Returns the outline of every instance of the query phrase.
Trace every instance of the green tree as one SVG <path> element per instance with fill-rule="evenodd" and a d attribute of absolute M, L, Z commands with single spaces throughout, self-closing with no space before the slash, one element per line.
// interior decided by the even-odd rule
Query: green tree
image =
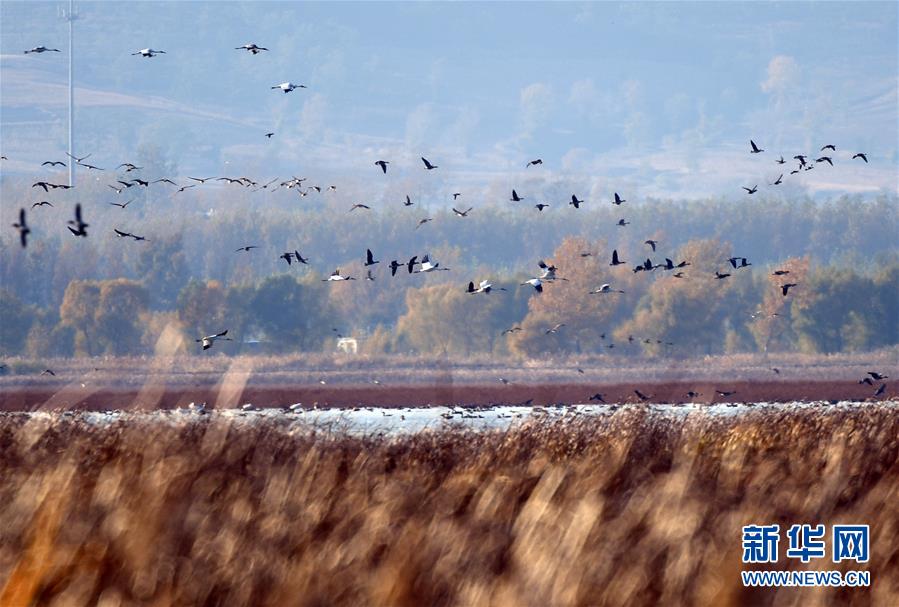
<path fill-rule="evenodd" d="M 140 316 L 146 309 L 148 294 L 143 285 L 135 281 L 124 279 L 118 279 L 99 282 L 99 303 L 94 315 L 94 332 L 99 350 L 107 354 L 115 355 L 136 354 L 142 350 L 142 339 L 143 329 L 140 322 Z"/>
<path fill-rule="evenodd" d="M 33 308 L 25 304 L 13 293 L 5 289 L 0 289 L 0 353 L 7 355 L 14 355 L 19 354 L 23 351 L 26 339 L 36 318 L 36 314 Z"/>
<path fill-rule="evenodd" d="M 263 281 L 256 290 L 249 305 L 253 320 L 253 324 L 261 330 L 270 348 L 279 352 L 300 350 L 311 351 L 320 350 L 326 337 L 330 335 L 334 318 L 327 304 L 327 294 L 322 286 L 311 281 L 299 282 L 291 275 L 282 274 L 270 277 Z M 334 285 L 338 288 L 353 288 L 353 283 Z"/>
<path fill-rule="evenodd" d="M 183 246 L 181 233 L 155 242 L 151 246 L 145 247 L 138 256 L 136 266 L 138 276 L 142 279 L 150 294 L 149 305 L 153 310 L 173 309 L 176 304 L 179 291 L 187 282 L 190 275 Z"/>

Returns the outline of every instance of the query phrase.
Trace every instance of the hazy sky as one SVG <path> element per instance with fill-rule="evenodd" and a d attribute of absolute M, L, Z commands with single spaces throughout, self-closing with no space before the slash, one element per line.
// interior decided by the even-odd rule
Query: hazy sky
<path fill-rule="evenodd" d="M 357 180 L 377 179 L 376 158 L 391 160 L 393 175 L 422 170 L 418 156 L 427 156 L 456 181 L 487 188 L 520 180 L 527 159 L 542 157 L 545 166 L 527 171 L 547 181 L 572 177 L 590 182 L 592 192 L 621 189 L 637 196 L 689 197 L 740 193 L 740 186 L 773 181 L 781 171 L 772 159 L 817 151 L 823 144 L 836 143 L 835 168 L 820 167 L 792 178 L 787 187 L 813 194 L 897 190 L 899 111 L 897 104 L 897 3 L 462 3 L 76 2 L 76 95 L 79 150 L 104 167 L 133 158 L 141 146 L 157 145 L 177 163 L 180 173 L 275 175 L 320 173 Z M 0 6 L 0 123 L 5 173 L 39 172 L 41 160 L 64 158 L 68 28 L 57 13 L 68 2 L 3 2 Z M 255 57 L 232 48 L 248 41 L 272 49 Z M 286 95 L 268 88 L 286 80 L 309 86 Z M 129 54 L 146 46 L 168 52 L 149 60 Z M 23 55 L 23 50 L 41 44 L 64 52 Z M 748 155 L 750 137 L 767 150 L 766 155 Z M 867 151 L 870 165 L 849 159 L 854 151 Z"/>

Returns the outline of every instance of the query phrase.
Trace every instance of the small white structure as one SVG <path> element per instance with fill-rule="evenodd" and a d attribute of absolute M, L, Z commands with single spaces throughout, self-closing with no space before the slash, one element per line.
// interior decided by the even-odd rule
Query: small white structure
<path fill-rule="evenodd" d="M 349 354 L 358 354 L 358 343 L 356 338 L 348 337 L 340 337 L 337 342 L 337 350 Z"/>

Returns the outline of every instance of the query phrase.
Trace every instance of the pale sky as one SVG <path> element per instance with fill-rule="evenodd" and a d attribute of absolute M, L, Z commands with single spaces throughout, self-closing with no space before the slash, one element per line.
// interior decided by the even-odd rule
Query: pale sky
<path fill-rule="evenodd" d="M 441 166 L 441 179 L 490 192 L 535 178 L 548 187 L 563 179 L 585 184 L 587 195 L 605 196 L 619 189 L 636 196 L 689 198 L 741 194 L 740 186 L 771 183 L 782 170 L 772 160 L 800 153 L 815 155 L 823 144 L 836 144 L 835 165 L 784 178 L 786 191 L 814 195 L 898 192 L 897 2 L 683 3 L 462 3 L 76 2 L 76 90 L 78 150 L 103 166 L 131 159 L 141 146 L 157 145 L 176 163 L 181 174 L 247 174 L 258 177 L 317 173 L 362 184 L 378 176 L 375 159 L 391 160 L 391 176 L 419 175 L 422 154 Z M 0 141 L 6 174 L 38 173 L 41 160 L 64 159 L 68 28 L 57 13 L 67 2 L 3 2 L 0 6 Z M 287 80 L 309 86 L 286 95 L 269 87 Z M 233 48 L 252 41 L 271 50 L 255 56 Z M 129 54 L 145 46 L 167 52 L 149 60 Z M 22 54 L 37 45 L 59 48 L 63 53 Z M 525 172 L 524 163 L 539 156 L 545 165 Z M 767 152 L 749 155 L 750 137 Z M 850 158 L 857 150 L 867 153 L 870 165 Z"/>

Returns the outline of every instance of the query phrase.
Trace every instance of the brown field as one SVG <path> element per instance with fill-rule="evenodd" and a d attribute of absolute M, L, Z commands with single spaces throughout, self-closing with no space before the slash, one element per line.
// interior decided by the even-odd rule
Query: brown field
<path fill-rule="evenodd" d="M 713 417 L 701 412 L 675 419 L 628 406 L 605 418 L 532 423 L 506 431 L 477 433 L 459 429 L 388 438 L 364 438 L 322 433 L 273 419 L 242 425 L 220 414 L 179 416 L 173 426 L 131 416 L 100 426 L 85 423 L 78 415 L 0 415 L 0 605 L 503 605 L 899 605 L 899 416 L 894 405 L 869 404 L 850 409 L 824 406 Z M 808 589 L 744 589 L 740 582 L 740 526 L 753 523 L 824 523 L 870 523 L 871 557 L 868 565 L 833 565 L 827 558 L 805 565 L 784 558 L 785 537 L 778 568 L 870 570 L 870 588 Z"/>

